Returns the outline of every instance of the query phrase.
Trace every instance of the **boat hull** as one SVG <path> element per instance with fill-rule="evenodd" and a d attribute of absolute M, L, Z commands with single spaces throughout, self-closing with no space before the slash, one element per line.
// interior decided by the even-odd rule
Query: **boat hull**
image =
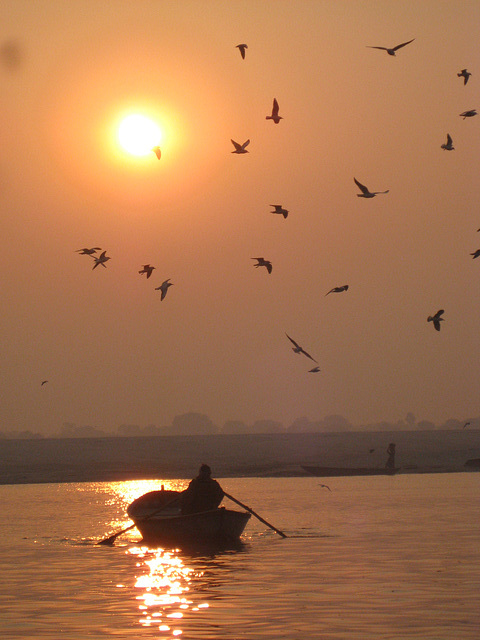
<path fill-rule="evenodd" d="M 319 477 L 331 477 L 354 476 L 392 475 L 395 475 L 399 470 L 399 468 L 387 469 L 389 468 L 354 468 L 311 466 L 302 466 L 303 469 L 310 474 Z"/>
<path fill-rule="evenodd" d="M 161 491 L 152 491 L 141 496 L 132 502 L 127 508 L 127 512 L 141 534 L 144 541 L 150 544 L 171 544 L 177 546 L 197 544 L 217 545 L 239 541 L 241 535 L 250 517 L 250 513 L 227 509 L 223 507 L 199 513 L 187 514 L 181 514 L 180 502 L 181 492 L 161 489 Z"/>
<path fill-rule="evenodd" d="M 214 545 L 238 542 L 250 517 L 249 513 L 221 508 L 210 511 L 183 515 L 160 515 L 144 518 L 136 518 L 131 516 L 145 543 L 163 544 L 172 544 L 177 546 L 197 544 L 207 544 Z"/>

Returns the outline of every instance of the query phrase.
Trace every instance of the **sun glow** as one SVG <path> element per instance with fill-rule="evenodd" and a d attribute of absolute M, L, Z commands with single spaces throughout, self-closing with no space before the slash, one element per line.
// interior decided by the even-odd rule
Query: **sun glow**
<path fill-rule="evenodd" d="M 144 156 L 152 153 L 154 147 L 159 146 L 162 140 L 162 133 L 160 128 L 152 119 L 140 114 L 131 114 L 122 119 L 118 129 L 118 139 L 123 149 L 132 155 L 137 156 Z"/>

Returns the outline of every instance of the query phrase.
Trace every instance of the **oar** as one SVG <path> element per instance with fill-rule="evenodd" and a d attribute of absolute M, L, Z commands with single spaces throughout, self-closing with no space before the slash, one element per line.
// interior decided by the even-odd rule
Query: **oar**
<path fill-rule="evenodd" d="M 117 537 L 130 530 L 136 526 L 136 524 L 133 524 L 120 531 L 115 533 L 108 537 L 98 542 L 97 544 L 108 545 L 113 545 Z M 166 508 L 179 500 L 179 496 L 168 502 L 159 509 L 153 512 L 144 518 L 142 519 L 147 520 L 156 515 Z"/>
<path fill-rule="evenodd" d="M 253 515 L 260 521 L 269 527 L 282 537 L 287 538 L 286 534 L 276 528 L 256 513 L 255 511 L 232 496 L 225 492 L 224 491 L 224 496 L 228 498 L 249 512 Z"/>

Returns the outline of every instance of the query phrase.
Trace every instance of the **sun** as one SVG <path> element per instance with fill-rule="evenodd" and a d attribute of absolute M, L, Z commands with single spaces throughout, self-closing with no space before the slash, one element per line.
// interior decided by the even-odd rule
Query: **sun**
<path fill-rule="evenodd" d="M 144 156 L 150 154 L 155 146 L 161 145 L 162 133 L 160 127 L 151 119 L 141 114 L 130 114 L 121 120 L 118 130 L 118 139 L 123 149 L 132 155 L 137 156 Z"/>

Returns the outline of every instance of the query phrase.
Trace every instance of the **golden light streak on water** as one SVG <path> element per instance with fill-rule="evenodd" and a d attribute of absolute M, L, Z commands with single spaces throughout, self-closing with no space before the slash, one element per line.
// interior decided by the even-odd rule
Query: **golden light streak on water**
<path fill-rule="evenodd" d="M 158 630 L 163 633 L 162 637 L 177 637 L 183 633 L 181 626 L 182 619 L 191 612 L 198 612 L 209 607 L 207 603 L 193 605 L 188 596 L 193 578 L 201 577 L 203 573 L 186 566 L 176 551 L 166 551 L 162 549 L 151 549 L 147 547 L 140 546 L 127 549 L 126 554 L 133 556 L 138 560 L 136 564 L 138 571 L 135 577 L 135 588 L 140 591 L 136 598 L 139 602 L 138 608 L 140 613 L 139 624 L 144 627 L 158 626 Z"/>

